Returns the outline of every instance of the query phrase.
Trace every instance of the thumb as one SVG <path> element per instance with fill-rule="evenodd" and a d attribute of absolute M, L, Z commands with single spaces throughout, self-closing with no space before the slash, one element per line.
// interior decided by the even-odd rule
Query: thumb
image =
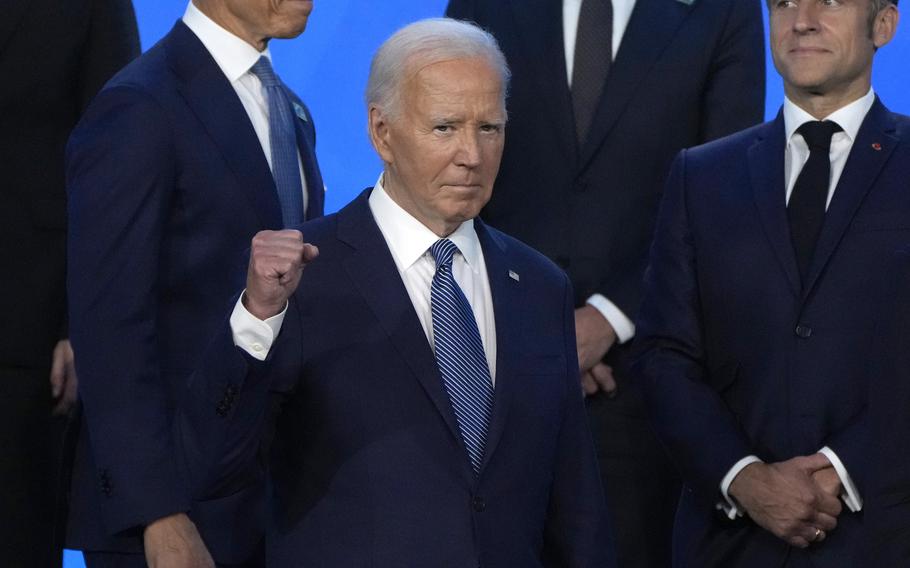
<path fill-rule="evenodd" d="M 804 470 L 811 474 L 815 472 L 832 466 L 832 465 L 828 458 L 820 452 L 806 456 L 801 460 L 801 464 Z"/>
<path fill-rule="evenodd" d="M 50 381 L 52 389 L 52 394 L 53 398 L 59 397 L 63 389 L 65 366 L 62 355 L 59 352 L 59 347 L 54 350 L 52 357 L 52 363 L 50 375 Z"/>

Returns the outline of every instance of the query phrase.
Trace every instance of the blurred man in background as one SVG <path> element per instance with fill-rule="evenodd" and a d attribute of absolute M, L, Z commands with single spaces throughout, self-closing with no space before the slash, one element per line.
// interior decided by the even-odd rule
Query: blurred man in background
<path fill-rule="evenodd" d="M 67 333 L 65 284 L 66 212 L 64 172 L 64 146 L 72 128 L 95 94 L 114 73 L 139 54 L 139 37 L 130 0 L 78 0 L 67 2 L 12 0 L 4 3 L 0 20 L 0 209 L 0 266 L 4 267 L 0 287 L 0 449 L 0 561 L 4 566 L 32 568 L 61 565 L 61 543 L 54 540 L 55 520 L 60 520 L 60 477 L 63 433 L 66 417 L 76 398 L 76 377 Z"/>
<path fill-rule="evenodd" d="M 629 378 L 629 342 L 635 335 L 634 323 L 642 293 L 642 281 L 658 203 L 671 161 L 676 152 L 760 122 L 764 111 L 764 47 L 760 0 L 449 0 L 447 16 L 474 21 L 498 37 L 514 74 L 509 99 L 509 133 L 493 197 L 482 213 L 484 219 L 546 254 L 568 272 L 573 285 L 580 378 L 585 392 L 621 566 L 663 568 L 669 565 L 672 523 L 679 494 L 678 474 L 654 436 L 638 385 Z"/>

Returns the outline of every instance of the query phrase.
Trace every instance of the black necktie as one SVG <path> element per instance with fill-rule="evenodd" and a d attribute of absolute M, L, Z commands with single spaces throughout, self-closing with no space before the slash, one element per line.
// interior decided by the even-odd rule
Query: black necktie
<path fill-rule="evenodd" d="M 797 131 L 803 136 L 810 150 L 809 157 L 798 177 L 791 194 L 788 206 L 788 217 L 792 239 L 802 280 L 805 281 L 816 243 L 824 222 L 830 177 L 830 145 L 833 134 L 841 130 L 840 126 L 830 121 L 811 121 L 800 126 Z"/>
<path fill-rule="evenodd" d="M 572 98 L 576 129 L 579 145 L 584 144 L 612 62 L 612 21 L 613 17 L 612 0 L 583 0 L 579 16 L 575 48 L 572 78 Z"/>

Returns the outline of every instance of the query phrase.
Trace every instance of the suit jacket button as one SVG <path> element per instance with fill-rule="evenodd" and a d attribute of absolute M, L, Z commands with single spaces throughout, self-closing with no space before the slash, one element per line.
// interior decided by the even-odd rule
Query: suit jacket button
<path fill-rule="evenodd" d="M 472 498 L 472 507 L 474 511 L 479 513 L 484 512 L 485 508 L 485 501 L 480 496 L 476 496 Z"/>
<path fill-rule="evenodd" d="M 805 339 L 810 337 L 812 333 L 812 328 L 804 324 L 800 324 L 795 328 L 795 332 L 798 337 Z"/>

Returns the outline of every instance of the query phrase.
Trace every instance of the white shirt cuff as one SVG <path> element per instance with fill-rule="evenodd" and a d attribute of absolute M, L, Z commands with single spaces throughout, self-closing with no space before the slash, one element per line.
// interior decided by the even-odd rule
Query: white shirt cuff
<path fill-rule="evenodd" d="M 613 303 L 601 294 L 594 294 L 587 299 L 586 303 L 598 310 L 613 328 L 617 336 L 619 343 L 624 343 L 632 338 L 635 333 L 635 327 L 632 321 Z"/>
<path fill-rule="evenodd" d="M 834 468 L 841 481 L 842 488 L 841 497 L 848 509 L 852 512 L 858 512 L 862 510 L 863 505 L 863 501 L 857 489 L 845 467 L 835 452 L 829 447 L 825 446 L 818 451 L 826 456 Z"/>
<path fill-rule="evenodd" d="M 254 358 L 261 361 L 265 360 L 274 341 L 280 331 L 287 310 L 287 306 L 278 314 L 263 321 L 251 314 L 242 303 L 243 294 L 241 294 L 230 317 L 230 323 L 234 344 L 242 349 Z"/>
<path fill-rule="evenodd" d="M 737 475 L 747 466 L 753 463 L 759 463 L 763 461 L 754 455 L 750 455 L 741 459 L 734 464 L 723 478 L 720 485 L 720 489 L 725 501 L 717 502 L 717 508 L 724 511 L 724 512 L 730 520 L 743 516 L 743 512 L 739 509 L 738 505 L 728 493 L 730 486 Z"/>

